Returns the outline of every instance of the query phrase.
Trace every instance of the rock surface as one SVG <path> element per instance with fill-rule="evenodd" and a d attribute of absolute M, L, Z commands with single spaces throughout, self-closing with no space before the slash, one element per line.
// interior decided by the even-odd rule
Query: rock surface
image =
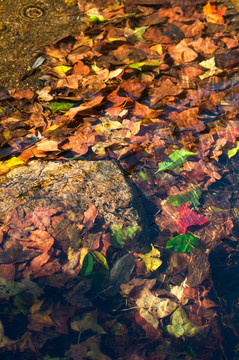
<path fill-rule="evenodd" d="M 138 198 L 136 190 L 125 177 L 116 163 L 111 161 L 83 161 L 74 160 L 72 161 L 32 161 L 28 165 L 16 168 L 0 178 L 0 200 L 1 204 L 0 213 L 0 218 L 3 222 L 4 217 L 10 212 L 15 209 L 23 211 L 25 216 L 29 213 L 40 207 L 49 209 L 49 213 L 53 209 L 64 214 L 58 227 L 58 231 L 52 234 L 59 243 L 61 248 L 65 251 L 71 246 L 76 249 L 82 244 L 82 237 L 77 229 L 77 223 L 81 222 L 85 212 L 91 203 L 97 208 L 99 215 L 95 224 L 88 235 L 88 241 L 92 241 L 102 233 L 102 229 L 110 228 L 114 224 L 123 224 L 123 228 L 135 226 L 142 226 L 143 211 Z"/>

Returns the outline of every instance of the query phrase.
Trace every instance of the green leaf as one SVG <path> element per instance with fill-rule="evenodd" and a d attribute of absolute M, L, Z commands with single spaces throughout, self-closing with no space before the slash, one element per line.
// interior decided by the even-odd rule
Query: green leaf
<path fill-rule="evenodd" d="M 168 199 L 166 203 L 167 204 L 179 207 L 180 206 L 183 204 L 188 202 L 196 208 L 200 205 L 199 199 L 201 195 L 201 191 L 199 187 L 195 187 L 190 191 L 184 194 L 171 195 Z"/>
<path fill-rule="evenodd" d="M 54 102 L 50 104 L 50 108 L 52 111 L 54 113 L 58 111 L 66 111 L 73 106 L 73 103 L 65 102 Z"/>
<path fill-rule="evenodd" d="M 81 272 L 83 276 L 87 276 L 91 274 L 93 270 L 94 263 L 93 256 L 89 253 L 87 253 L 87 254 L 84 258 L 82 266 Z"/>
<path fill-rule="evenodd" d="M 108 270 L 109 270 L 109 267 L 106 259 L 101 253 L 97 251 L 93 251 L 93 254 L 98 262 L 105 268 Z"/>
<path fill-rule="evenodd" d="M 114 246 L 119 248 L 125 245 L 125 235 L 123 229 L 122 230 L 123 225 L 121 224 L 113 224 L 112 227 L 112 233 L 111 242 Z"/>
<path fill-rule="evenodd" d="M 186 162 L 188 157 L 190 156 L 197 155 L 197 153 L 190 152 L 186 150 L 182 149 L 181 150 L 177 150 L 171 154 L 170 153 L 169 158 L 173 161 L 163 161 L 160 166 L 158 170 L 155 173 L 155 174 L 160 171 L 171 170 L 176 168 L 180 166 L 185 162 Z"/>
<path fill-rule="evenodd" d="M 172 315 L 172 318 L 171 325 L 167 325 L 166 328 L 169 334 L 174 336 L 178 338 L 182 336 L 185 336 L 190 337 L 194 336 L 198 333 L 200 328 L 196 325 L 194 324 L 188 319 L 186 314 L 182 307 L 183 306 L 179 306 Z"/>
<path fill-rule="evenodd" d="M 189 235 L 185 234 L 181 234 L 169 240 L 166 245 L 166 248 L 170 248 L 175 251 L 181 253 L 192 252 L 194 248 L 198 247 L 199 242 L 199 238 L 194 235 L 190 234 Z"/>
<path fill-rule="evenodd" d="M 25 315 L 28 313 L 29 309 L 33 303 L 33 295 L 30 293 L 29 293 L 23 292 L 25 293 L 18 294 L 15 296 L 14 301 L 15 306 L 16 306 L 21 313 Z"/>
<path fill-rule="evenodd" d="M 132 226 L 134 227 L 129 227 L 126 232 L 126 236 L 130 238 L 131 239 L 133 239 L 135 236 L 137 232 L 141 230 L 141 227 L 139 226 Z"/>
<path fill-rule="evenodd" d="M 144 69 L 146 69 L 160 66 L 162 62 L 163 61 L 154 60 L 150 60 L 152 61 L 139 62 L 128 65 L 130 67 L 128 68 L 136 69 L 142 71 Z"/>

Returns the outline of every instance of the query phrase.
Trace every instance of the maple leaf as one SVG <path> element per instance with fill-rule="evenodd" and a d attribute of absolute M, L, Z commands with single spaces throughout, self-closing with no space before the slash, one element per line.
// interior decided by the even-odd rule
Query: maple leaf
<path fill-rule="evenodd" d="M 180 233 L 186 234 L 187 227 L 195 225 L 203 225 L 209 221 L 207 218 L 193 211 L 189 208 L 189 203 L 184 203 L 186 204 L 183 204 L 178 208 L 179 212 L 179 221 L 177 221 L 177 225 L 178 223 Z"/>
<path fill-rule="evenodd" d="M 225 7 L 217 9 L 215 5 L 211 5 L 209 1 L 203 8 L 203 11 L 205 15 L 207 21 L 211 23 L 222 24 L 224 23 L 223 16 L 226 12 L 227 8 Z"/>

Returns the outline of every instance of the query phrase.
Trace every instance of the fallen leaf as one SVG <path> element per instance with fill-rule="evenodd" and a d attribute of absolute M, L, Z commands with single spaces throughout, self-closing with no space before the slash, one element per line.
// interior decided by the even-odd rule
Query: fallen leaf
<path fill-rule="evenodd" d="M 189 203 L 184 203 L 186 204 L 182 204 L 178 209 L 179 213 L 179 219 L 177 222 L 177 223 L 179 227 L 179 232 L 185 234 L 187 227 L 195 225 L 199 225 L 200 226 L 210 221 L 207 218 L 193 211 L 189 208 Z"/>
<path fill-rule="evenodd" d="M 70 323 L 71 329 L 81 333 L 87 330 L 90 330 L 100 335 L 105 334 L 107 334 L 106 333 L 102 327 L 98 324 L 97 319 L 97 312 L 95 311 L 91 311 L 93 312 L 84 313 L 82 317 L 77 316 L 73 317 Z"/>
<path fill-rule="evenodd" d="M 205 15 L 207 21 L 211 23 L 219 24 L 223 24 L 224 22 L 223 16 L 226 12 L 227 8 L 225 7 L 223 7 L 218 9 L 217 10 L 215 5 L 211 5 L 209 1 L 208 2 L 203 8 L 203 11 Z"/>
<path fill-rule="evenodd" d="M 188 63 L 194 60 L 198 57 L 198 55 L 194 50 L 189 47 L 185 39 L 182 40 L 182 41 L 177 44 L 177 45 L 170 49 L 171 55 L 173 57 L 176 64 L 184 63 Z"/>
<path fill-rule="evenodd" d="M 160 267 L 162 263 L 162 260 L 160 260 L 160 251 L 158 251 L 151 243 L 152 250 L 149 252 L 143 255 L 139 255 L 139 256 L 143 261 L 145 264 L 148 271 L 154 271 L 158 269 L 158 267 Z"/>
<path fill-rule="evenodd" d="M 167 325 L 166 328 L 169 334 L 174 336 L 178 338 L 182 336 L 191 337 L 197 335 L 200 329 L 197 325 L 194 324 L 188 319 L 186 314 L 182 307 L 183 306 L 179 306 L 172 315 L 171 320 L 171 325 Z"/>
<path fill-rule="evenodd" d="M 198 237 L 197 237 L 192 234 L 187 235 L 183 234 L 181 234 L 169 240 L 166 245 L 166 248 L 170 248 L 175 251 L 178 252 L 186 253 L 187 252 L 191 252 L 198 246 L 199 242 L 199 241 Z"/>

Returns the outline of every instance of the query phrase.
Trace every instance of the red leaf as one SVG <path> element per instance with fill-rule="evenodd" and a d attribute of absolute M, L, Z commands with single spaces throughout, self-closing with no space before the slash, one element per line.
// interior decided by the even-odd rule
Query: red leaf
<path fill-rule="evenodd" d="M 187 229 L 187 227 L 194 225 L 202 225 L 210 221 L 205 217 L 193 211 L 189 208 L 189 203 L 184 203 L 186 204 L 183 204 L 178 208 L 179 212 L 179 221 L 177 221 L 177 223 L 179 227 L 179 232 L 185 234 Z"/>

